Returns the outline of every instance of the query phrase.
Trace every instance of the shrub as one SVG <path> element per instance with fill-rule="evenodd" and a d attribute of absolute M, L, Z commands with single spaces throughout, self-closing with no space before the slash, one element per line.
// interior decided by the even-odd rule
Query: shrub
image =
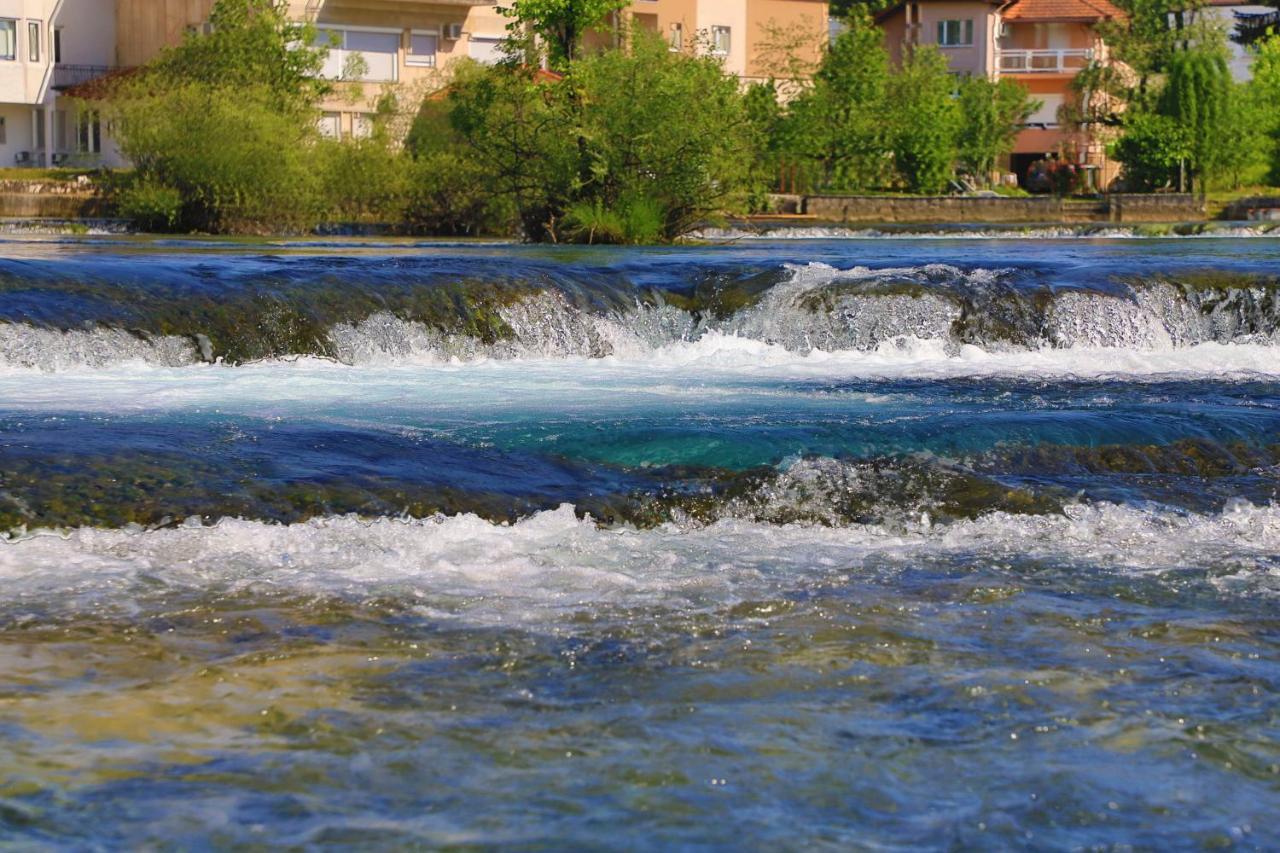
<path fill-rule="evenodd" d="M 228 90 L 195 82 L 158 92 L 138 91 L 115 104 L 115 118 L 122 151 L 134 163 L 141 180 L 178 191 L 183 199 L 181 227 L 193 230 L 234 231 L 270 228 L 298 229 L 313 226 L 319 215 L 318 187 L 310 150 L 316 127 L 301 114 L 277 111 L 267 90 Z"/>
<path fill-rule="evenodd" d="M 123 188 L 117 197 L 116 206 L 119 215 L 141 230 L 155 232 L 171 232 L 181 223 L 183 201 L 181 191 L 149 180 L 141 180 Z"/>

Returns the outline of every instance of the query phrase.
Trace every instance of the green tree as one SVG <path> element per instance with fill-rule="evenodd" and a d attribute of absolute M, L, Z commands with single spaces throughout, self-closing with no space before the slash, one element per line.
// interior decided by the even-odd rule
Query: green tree
<path fill-rule="evenodd" d="M 608 51 L 576 62 L 565 82 L 582 97 L 581 134 L 586 140 L 592 181 L 576 188 L 578 195 L 611 207 L 658 210 L 660 237 L 675 237 L 715 211 L 742 205 L 753 175 L 751 126 L 737 80 L 726 74 L 716 58 L 671 52 L 664 41 L 646 33 L 636 33 L 628 51 Z"/>
<path fill-rule="evenodd" d="M 985 184 L 999 159 L 1013 150 L 1013 145 L 1020 128 L 1039 107 L 1041 102 L 1033 101 L 1024 86 L 1010 77 L 992 81 L 985 77 L 968 77 L 959 85 L 959 104 L 960 122 L 957 138 L 959 160 L 966 169 Z"/>
<path fill-rule="evenodd" d="M 890 77 L 889 61 L 882 34 L 866 14 L 852 16 L 846 30 L 829 46 L 815 75 L 813 86 L 790 103 L 785 120 L 780 123 L 781 146 L 788 157 L 814 164 L 818 173 L 816 182 L 822 187 L 846 190 L 860 190 L 881 186 L 887 180 L 890 162 L 890 125 L 886 118 L 893 112 L 886 100 Z"/>
<path fill-rule="evenodd" d="M 889 80 L 888 97 L 894 108 L 892 115 L 892 151 L 900 179 L 912 192 L 937 193 L 944 190 L 952 174 L 957 155 L 957 140 L 960 122 L 959 109 L 954 95 L 955 86 L 946 57 L 933 46 L 917 46 L 907 53 L 900 71 Z"/>
<path fill-rule="evenodd" d="M 499 6 L 497 11 L 513 20 L 508 27 L 516 43 L 522 42 L 527 33 L 541 38 L 547 46 L 549 66 L 558 70 L 565 70 L 579 55 L 583 37 L 589 30 L 603 25 L 612 14 L 627 5 L 627 0 L 514 0 L 511 6 Z"/>
<path fill-rule="evenodd" d="M 1193 180 L 1212 174 L 1219 166 L 1220 153 L 1224 146 L 1236 143 L 1223 137 L 1231 96 L 1231 80 L 1224 53 L 1221 49 L 1211 46 L 1180 51 L 1170 60 L 1167 81 L 1158 103 L 1158 111 L 1173 120 L 1186 136 L 1189 172 Z"/>
<path fill-rule="evenodd" d="M 1124 181 L 1130 191 L 1151 191 L 1178 186 L 1181 167 L 1190 155 L 1189 144 L 1185 129 L 1170 117 L 1152 111 L 1136 108 L 1125 115 L 1121 135 L 1109 148 L 1110 156 L 1122 163 Z"/>
<path fill-rule="evenodd" d="M 317 77 L 326 49 L 311 47 L 315 30 L 288 20 L 286 3 L 269 0 L 217 0 L 210 13 L 211 32 L 192 32 L 178 45 L 165 51 L 112 93 L 105 112 L 115 125 L 122 151 L 135 165 L 134 186 L 126 190 L 122 205 L 150 225 L 214 231 L 300 229 L 308 227 L 322 214 L 317 169 L 307 160 L 316 138 L 317 100 L 328 91 L 327 83 Z"/>

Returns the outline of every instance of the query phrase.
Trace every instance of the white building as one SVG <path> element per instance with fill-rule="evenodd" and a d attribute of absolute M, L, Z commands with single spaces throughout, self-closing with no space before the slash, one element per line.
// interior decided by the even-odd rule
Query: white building
<path fill-rule="evenodd" d="M 0 166 L 84 165 L 117 164 L 121 160 L 105 138 L 101 124 L 93 113 L 82 113 L 72 101 L 61 96 L 61 89 L 109 72 L 115 61 L 115 8 L 111 0 L 0 0 Z"/>

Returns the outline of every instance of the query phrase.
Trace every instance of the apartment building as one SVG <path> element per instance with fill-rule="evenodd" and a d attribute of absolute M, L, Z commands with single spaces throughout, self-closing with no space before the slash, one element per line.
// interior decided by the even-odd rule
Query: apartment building
<path fill-rule="evenodd" d="M 0 166 L 51 165 L 81 161 L 93 162 L 114 156 L 94 115 L 77 110 L 62 93 L 66 88 L 104 71 L 111 65 L 114 52 L 114 9 L 102 0 L 0 0 Z"/>
<path fill-rule="evenodd" d="M 1123 18 L 1124 13 L 1107 0 L 916 0 L 899 4 L 876 17 L 885 32 L 889 52 L 896 62 L 911 45 L 932 44 L 943 52 L 955 74 L 1013 78 L 1021 82 L 1042 105 L 1018 135 L 1007 168 L 1023 180 L 1032 161 L 1048 157 L 1066 158 L 1094 173 L 1094 182 L 1105 187 L 1118 173 L 1118 165 L 1106 157 L 1105 140 L 1096 130 L 1072 130 L 1062 122 L 1059 111 L 1077 97 L 1071 86 L 1073 78 L 1092 62 L 1108 62 L 1107 48 L 1097 29 L 1101 22 Z"/>
<path fill-rule="evenodd" d="M 316 25 L 319 42 L 331 47 L 322 75 L 356 85 L 341 85 L 322 105 L 321 132 L 334 137 L 357 137 L 369 132 L 376 103 L 387 87 L 396 90 L 408 104 L 444 84 L 449 63 L 463 56 L 482 62 L 498 62 L 509 19 L 499 14 L 497 6 L 483 0 L 290 0 L 290 17 Z M 827 0 L 636 0 L 618 16 L 630 24 L 662 32 L 675 49 L 705 49 L 724 57 L 726 69 L 746 80 L 786 76 L 787 69 L 768 48 L 770 33 L 787 31 L 800 43 L 803 57 L 815 63 L 827 38 Z M 215 0 L 99 0 L 115 3 L 116 64 L 125 68 L 143 64 L 165 47 L 179 43 L 188 29 L 204 25 Z M 596 40 L 602 46 L 610 42 L 605 36 Z"/>
<path fill-rule="evenodd" d="M 786 80 L 796 76 L 798 70 L 816 67 L 829 36 L 828 0 L 635 0 L 619 14 L 620 20 L 630 27 L 657 33 L 669 43 L 672 50 L 707 51 L 722 58 L 726 71 L 739 77 L 745 84 L 769 79 Z M 605 37 L 587 41 L 588 47 L 603 44 Z"/>

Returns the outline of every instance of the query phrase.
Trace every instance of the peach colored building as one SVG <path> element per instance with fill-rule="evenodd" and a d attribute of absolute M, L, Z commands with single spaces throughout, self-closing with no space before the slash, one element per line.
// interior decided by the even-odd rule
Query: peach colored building
<path fill-rule="evenodd" d="M 342 82 L 322 105 L 321 131 L 331 136 L 359 136 L 368 132 L 376 101 L 386 89 L 395 89 L 410 104 L 445 84 L 448 64 L 461 56 L 484 62 L 498 61 L 509 20 L 499 14 L 497 6 L 482 0 L 290 0 L 289 11 L 294 20 L 314 22 L 330 52 L 322 74 Z M 802 64 L 816 64 L 827 37 L 827 6 L 825 0 L 636 0 L 618 16 L 621 21 L 659 32 L 677 49 L 701 49 L 723 56 L 726 70 L 746 80 L 789 76 L 791 65 L 769 46 L 770 33 L 790 32 Z M 214 0 L 116 0 L 117 66 L 139 66 L 165 47 L 179 43 L 187 30 L 205 25 Z"/>
<path fill-rule="evenodd" d="M 695 50 L 706 51 L 722 57 L 726 71 L 747 82 L 804 78 L 816 67 L 828 38 L 828 8 L 826 0 L 634 0 L 619 16 L 626 24 L 660 34 L 676 50 Z"/>
<path fill-rule="evenodd" d="M 1096 171 L 1100 185 L 1105 186 L 1116 174 L 1119 166 L 1105 156 L 1105 142 L 1096 131 L 1073 131 L 1060 119 L 1060 111 L 1077 97 L 1070 86 L 1075 75 L 1093 62 L 1108 62 L 1107 49 L 1097 29 L 1101 22 L 1123 18 L 1124 13 L 1107 0 L 914 0 L 895 6 L 876 17 L 886 34 L 887 47 L 896 62 L 911 45 L 933 44 L 948 57 L 953 73 L 1019 80 L 1042 105 L 1018 135 L 1008 167 L 1023 180 L 1032 161 L 1050 156 L 1065 158 Z"/>

